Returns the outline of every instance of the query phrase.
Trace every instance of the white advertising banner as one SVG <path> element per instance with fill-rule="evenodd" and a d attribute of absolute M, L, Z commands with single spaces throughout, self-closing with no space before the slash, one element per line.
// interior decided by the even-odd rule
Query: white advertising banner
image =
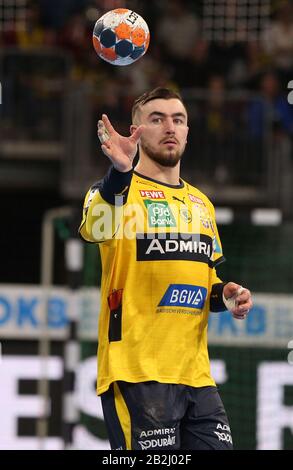
<path fill-rule="evenodd" d="M 38 286 L 17 286 L 1 285 L 0 290 L 0 338 L 16 338 L 29 339 L 38 338 L 45 334 L 52 338 L 59 339 L 66 338 L 68 330 L 68 325 L 71 320 L 77 321 L 79 337 L 85 340 L 97 340 L 98 317 L 100 308 L 100 294 L 99 289 L 91 288 L 83 288 L 77 291 L 64 288 L 53 288 L 49 290 L 43 290 Z M 293 339 L 293 295 L 267 294 L 258 293 L 253 295 L 254 305 L 245 321 L 235 320 L 229 312 L 211 313 L 209 320 L 209 344 L 249 345 L 277 347 L 286 347 L 289 341 Z"/>

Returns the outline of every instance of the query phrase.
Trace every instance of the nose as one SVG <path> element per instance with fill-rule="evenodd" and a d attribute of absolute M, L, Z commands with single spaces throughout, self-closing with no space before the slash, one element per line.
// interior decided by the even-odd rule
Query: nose
<path fill-rule="evenodd" d="M 173 118 L 169 117 L 168 117 L 165 122 L 165 129 L 167 134 L 174 134 L 175 132 L 175 126 L 173 120 Z"/>

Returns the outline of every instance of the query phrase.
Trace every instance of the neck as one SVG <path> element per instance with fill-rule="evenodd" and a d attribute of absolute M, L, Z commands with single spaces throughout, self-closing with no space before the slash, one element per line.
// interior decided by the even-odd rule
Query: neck
<path fill-rule="evenodd" d="M 136 171 L 144 176 L 151 178 L 163 183 L 172 185 L 176 185 L 180 184 L 180 177 L 179 179 L 180 171 L 180 162 L 174 167 L 166 167 L 162 166 L 156 162 L 148 158 L 141 159 L 141 157 L 136 165 L 135 170 Z"/>

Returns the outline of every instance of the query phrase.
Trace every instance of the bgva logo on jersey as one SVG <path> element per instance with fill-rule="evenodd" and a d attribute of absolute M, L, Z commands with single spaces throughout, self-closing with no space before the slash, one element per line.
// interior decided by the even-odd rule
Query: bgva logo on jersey
<path fill-rule="evenodd" d="M 167 202 L 167 201 L 154 202 L 150 200 L 145 200 L 144 203 L 147 209 L 148 213 L 148 222 L 150 227 L 176 227 L 176 223 L 172 212 Z"/>
<path fill-rule="evenodd" d="M 168 288 L 160 302 L 158 306 L 161 307 L 168 307 L 172 306 L 177 307 L 186 307 L 196 309 L 202 309 L 204 305 L 207 293 L 207 289 L 201 286 L 197 286 L 186 284 L 171 284 Z"/>

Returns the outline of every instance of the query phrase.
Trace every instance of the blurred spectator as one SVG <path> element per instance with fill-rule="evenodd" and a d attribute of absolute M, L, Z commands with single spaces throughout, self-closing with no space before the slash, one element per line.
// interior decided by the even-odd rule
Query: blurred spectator
<path fill-rule="evenodd" d="M 259 78 L 260 74 L 264 72 L 264 70 L 268 67 L 270 59 L 268 55 L 265 51 L 261 42 L 262 41 L 249 41 L 246 46 L 247 71 L 246 78 L 246 83 L 243 83 L 243 85 L 252 84 L 253 86 L 254 81 Z"/>
<path fill-rule="evenodd" d="M 227 77 L 227 81 L 228 80 L 232 82 L 239 81 L 239 71 L 235 70 L 239 68 L 239 64 L 243 65 L 246 61 L 245 52 L 245 43 L 237 42 L 233 42 L 219 41 L 210 43 L 209 52 L 210 58 L 210 62 L 212 65 L 212 69 L 215 74 Z M 242 75 L 243 71 L 240 71 L 241 76 Z M 237 73 L 238 77 L 235 77 Z"/>
<path fill-rule="evenodd" d="M 44 26 L 52 29 L 59 30 L 64 27 L 65 24 L 70 15 L 74 14 L 83 10 L 88 2 L 88 0 L 38 0 L 42 14 L 42 18 Z"/>
<path fill-rule="evenodd" d="M 238 116 L 233 103 L 226 99 L 226 88 L 234 87 L 243 88 L 252 87 L 268 64 L 270 52 L 277 67 L 290 74 L 293 66 L 293 45 L 292 8 L 288 3 L 281 9 L 276 20 L 266 33 L 265 37 L 271 44 L 257 41 L 246 42 L 209 42 L 201 37 L 201 23 L 195 13 L 191 12 L 189 5 L 197 2 L 173 0 L 163 2 L 134 2 L 127 4 L 140 6 L 137 11 L 144 15 L 150 25 L 156 25 L 151 35 L 151 44 L 148 53 L 131 67 L 113 67 L 97 57 L 93 49 L 91 39 L 94 22 L 86 13 L 91 5 L 100 15 L 108 2 L 101 0 L 30 0 L 28 5 L 27 24 L 25 31 L 8 32 L 2 39 L 4 44 L 18 45 L 25 50 L 55 45 L 74 56 L 74 65 L 71 70 L 71 78 L 80 82 L 87 82 L 93 91 L 94 124 L 93 131 L 94 137 L 97 115 L 103 110 L 109 112 L 122 132 L 128 132 L 128 125 L 123 118 L 128 113 L 132 97 L 156 86 L 176 86 L 181 89 L 198 88 L 207 90 L 206 101 L 199 99 L 188 114 L 195 123 L 199 136 L 190 136 L 206 151 L 206 158 L 203 164 L 215 169 L 214 175 L 219 182 L 228 181 L 231 176 L 231 166 L 235 157 L 235 142 L 231 145 L 234 130 L 237 125 L 237 134 L 247 131 L 242 129 L 242 109 Z M 50 72 L 54 65 L 49 56 L 32 67 L 26 58 L 12 57 L 9 66 L 9 77 L 6 81 L 6 102 L 2 108 L 2 114 L 9 123 L 14 115 L 16 125 L 34 138 L 58 137 L 58 115 L 60 111 L 58 101 L 62 93 L 62 67 Z M 261 98 L 255 98 L 245 107 L 250 139 L 261 140 L 267 109 L 275 130 L 292 134 L 292 110 L 281 92 L 277 77 L 268 77 L 264 75 L 261 86 Z"/>
<path fill-rule="evenodd" d="M 92 31 L 90 31 L 84 14 L 80 13 L 75 13 L 77 14 L 72 15 L 65 24 L 64 27 L 60 33 L 58 43 L 64 48 L 70 51 L 76 60 L 83 60 L 85 55 L 92 52 L 92 43 L 91 41 Z"/>
<path fill-rule="evenodd" d="M 118 70 L 118 77 L 124 77 L 126 86 L 124 91 L 132 95 L 131 102 L 133 101 L 133 97 L 137 96 L 148 90 L 156 87 L 157 86 L 171 86 L 171 77 L 172 71 L 168 64 L 162 64 L 157 53 L 149 54 L 147 53 L 142 59 L 136 62 L 135 66 L 123 67 Z M 154 50 L 154 45 L 152 49 Z"/>
<path fill-rule="evenodd" d="M 166 7 L 165 14 L 157 25 L 156 35 L 160 43 L 164 49 L 165 54 L 170 58 L 176 60 L 180 60 L 188 58 L 199 35 L 200 25 L 199 21 L 194 14 L 187 10 L 186 5 L 181 0 L 170 0 Z"/>
<path fill-rule="evenodd" d="M 209 79 L 207 92 L 197 101 L 198 105 L 197 114 L 193 114 L 190 126 L 192 130 L 189 136 L 189 147 L 196 148 L 201 156 L 200 163 L 195 157 L 193 161 L 193 170 L 196 174 L 198 179 L 203 179 L 207 174 L 215 182 L 219 184 L 227 183 L 231 178 L 232 167 L 234 155 L 232 150 L 233 144 L 231 137 L 233 133 L 234 126 L 237 126 L 236 117 L 237 113 L 233 110 L 231 103 L 226 99 L 226 84 L 224 78 L 219 75 L 211 75 Z"/>
<path fill-rule="evenodd" d="M 50 29 L 47 29 L 42 26 L 41 15 L 41 11 L 40 6 L 37 2 L 33 1 L 28 4 L 26 15 L 26 25 L 24 30 L 16 30 L 16 44 L 23 48 L 31 48 L 49 46 L 54 46 L 56 43 L 56 39 L 57 37 L 56 32 Z"/>
<path fill-rule="evenodd" d="M 268 150 L 275 155 L 283 156 L 292 154 L 293 118 L 293 107 L 288 104 L 287 97 L 281 91 L 280 81 L 276 72 L 272 71 L 262 75 L 260 79 L 258 94 L 252 99 L 248 105 L 247 112 L 247 121 L 248 135 L 251 159 L 250 170 L 256 172 L 261 176 L 263 174 L 262 167 L 267 168 L 268 154 Z M 285 154 L 283 148 L 287 149 Z"/>
<path fill-rule="evenodd" d="M 292 79 L 293 61 L 293 4 L 289 1 L 285 1 L 279 8 L 276 19 L 265 32 L 263 39 L 265 49 L 272 58 L 272 65 L 278 69 L 282 74 L 282 79 L 286 87 L 289 80 Z"/>
<path fill-rule="evenodd" d="M 261 41 L 255 40 L 249 41 L 244 45 L 244 53 L 237 56 L 230 62 L 230 67 L 227 73 L 227 81 L 232 87 L 244 89 L 248 88 L 251 89 L 255 89 L 260 76 L 268 67 L 270 62 L 270 58 L 263 48 Z"/>
<path fill-rule="evenodd" d="M 262 138 L 268 125 L 272 126 L 275 136 L 278 137 L 287 134 L 293 136 L 293 107 L 288 104 L 287 97 L 281 91 L 279 78 L 275 72 L 266 72 L 261 78 L 259 87 L 260 95 L 259 95 L 252 99 L 248 107 L 248 121 L 250 134 L 255 138 Z"/>
<path fill-rule="evenodd" d="M 123 109 L 121 105 L 122 94 L 122 90 L 121 85 L 118 80 L 109 78 L 104 84 L 100 97 L 100 108 L 98 116 L 103 112 L 104 113 L 111 117 L 111 121 L 115 127 L 121 130 L 121 124 L 125 121 Z"/>
<path fill-rule="evenodd" d="M 224 184 L 229 178 L 229 168 L 231 161 L 231 155 L 228 151 L 230 128 L 231 124 L 228 115 L 229 111 L 225 97 L 225 79 L 221 76 L 214 75 L 210 77 L 208 85 L 208 93 L 205 114 L 205 123 L 208 139 L 206 143 L 206 148 L 208 160 L 213 163 L 215 180 L 220 184 Z"/>
<path fill-rule="evenodd" d="M 189 56 L 186 60 L 186 65 L 184 69 L 177 67 L 174 72 L 173 78 L 177 85 L 181 88 L 206 88 L 208 83 L 208 79 L 210 71 L 212 64 L 210 63 L 209 50 L 209 44 L 204 38 L 198 38 L 193 45 Z"/>

